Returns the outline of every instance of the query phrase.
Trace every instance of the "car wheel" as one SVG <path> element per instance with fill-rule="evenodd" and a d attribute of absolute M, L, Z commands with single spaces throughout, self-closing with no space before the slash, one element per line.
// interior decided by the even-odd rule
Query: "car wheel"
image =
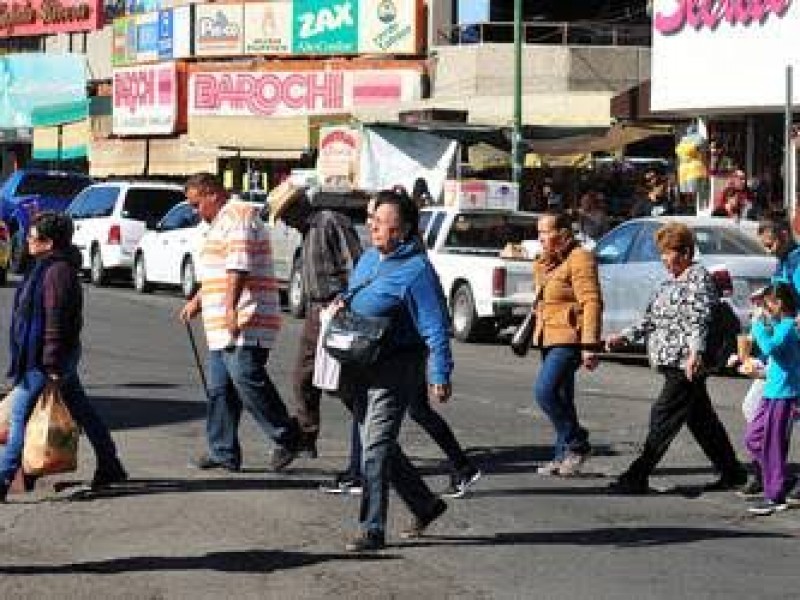
<path fill-rule="evenodd" d="M 137 292 L 144 294 L 152 291 L 152 284 L 147 280 L 145 260 L 143 254 L 138 254 L 135 260 L 133 277 L 134 281 L 134 287 Z"/>
<path fill-rule="evenodd" d="M 460 284 L 453 295 L 451 308 L 453 328 L 453 334 L 456 339 L 463 342 L 474 341 L 478 337 L 483 325 L 482 321 L 478 317 L 475 308 L 475 303 L 471 289 L 468 284 Z"/>
<path fill-rule="evenodd" d="M 181 287 L 182 293 L 185 298 L 189 298 L 196 292 L 198 284 L 195 270 L 193 262 L 191 258 L 187 258 L 184 262 L 181 271 Z"/>
<path fill-rule="evenodd" d="M 295 260 L 290 276 L 289 282 L 288 299 L 289 310 L 290 314 L 297 318 L 304 318 L 305 314 L 305 293 L 302 275 L 302 267 L 299 260 Z"/>
<path fill-rule="evenodd" d="M 90 266 L 90 280 L 93 285 L 97 287 L 103 286 L 106 282 L 106 273 L 102 261 L 100 250 L 96 247 L 92 250 Z"/>

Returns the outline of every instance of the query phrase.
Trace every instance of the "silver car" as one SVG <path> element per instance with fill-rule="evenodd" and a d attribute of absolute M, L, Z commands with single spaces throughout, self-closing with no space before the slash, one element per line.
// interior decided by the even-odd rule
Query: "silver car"
<path fill-rule="evenodd" d="M 635 219 L 621 224 L 598 241 L 594 250 L 598 260 L 604 303 L 603 332 L 605 336 L 619 332 L 639 319 L 659 284 L 668 277 L 655 242 L 654 233 L 668 221 L 679 221 L 689 226 L 695 234 L 697 243 L 695 258 L 711 272 L 744 327 L 749 327 L 751 294 L 768 284 L 776 266 L 776 259 L 767 254 L 749 228 L 744 229 L 729 219 L 708 217 L 660 217 Z"/>

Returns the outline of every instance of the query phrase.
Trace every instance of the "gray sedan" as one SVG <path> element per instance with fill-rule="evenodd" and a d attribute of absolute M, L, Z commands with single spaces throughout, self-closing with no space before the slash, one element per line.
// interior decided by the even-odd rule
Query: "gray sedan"
<path fill-rule="evenodd" d="M 750 297 L 753 292 L 768 284 L 776 265 L 776 260 L 765 252 L 751 231 L 744 229 L 731 220 L 711 217 L 660 217 L 636 219 L 621 224 L 598 241 L 594 249 L 598 260 L 604 303 L 603 332 L 605 336 L 617 333 L 640 318 L 659 284 L 668 277 L 660 259 L 660 255 L 655 243 L 654 234 L 662 225 L 672 220 L 683 222 L 691 228 L 697 240 L 695 258 L 711 272 L 742 323 L 743 327 L 749 327 L 750 311 Z"/>

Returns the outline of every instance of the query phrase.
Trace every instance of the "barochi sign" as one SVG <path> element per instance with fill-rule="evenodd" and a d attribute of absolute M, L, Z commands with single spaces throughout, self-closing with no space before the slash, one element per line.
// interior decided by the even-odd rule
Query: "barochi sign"
<path fill-rule="evenodd" d="M 103 15 L 102 0 L 36 0 L 6 1 L 0 0 L 0 38 L 10 37 L 33 36 L 69 32 L 88 31 L 100 29 L 103 23 Z"/>

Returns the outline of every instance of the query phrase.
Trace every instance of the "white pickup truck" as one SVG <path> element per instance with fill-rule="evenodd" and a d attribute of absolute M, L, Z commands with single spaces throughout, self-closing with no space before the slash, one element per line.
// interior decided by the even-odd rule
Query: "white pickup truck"
<path fill-rule="evenodd" d="M 509 243 L 519 244 L 525 240 L 536 240 L 538 214 L 506 210 L 460 209 L 445 207 L 427 207 L 421 211 L 420 228 L 432 263 L 438 274 L 451 311 L 454 337 L 461 341 L 471 341 L 506 326 L 519 323 L 528 312 L 532 299 L 532 260 L 500 258 L 501 250 Z"/>

